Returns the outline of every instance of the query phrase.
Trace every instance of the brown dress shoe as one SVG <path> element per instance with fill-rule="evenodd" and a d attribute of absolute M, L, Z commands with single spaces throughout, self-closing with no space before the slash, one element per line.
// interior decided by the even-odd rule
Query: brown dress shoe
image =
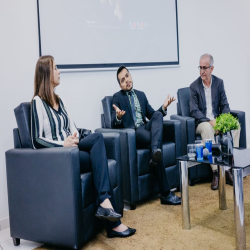
<path fill-rule="evenodd" d="M 225 171 L 226 173 L 226 183 L 232 186 L 233 186 L 233 179 L 232 172 L 232 168 L 230 168 L 230 169 Z"/>
<path fill-rule="evenodd" d="M 211 189 L 214 190 L 218 190 L 218 171 L 216 170 L 214 171 L 213 172 L 213 179 L 211 185 Z"/>

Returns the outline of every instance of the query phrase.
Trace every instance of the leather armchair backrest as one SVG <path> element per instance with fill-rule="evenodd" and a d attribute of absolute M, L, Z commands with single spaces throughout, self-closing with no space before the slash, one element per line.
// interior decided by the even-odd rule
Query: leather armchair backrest
<path fill-rule="evenodd" d="M 103 109 L 104 115 L 104 122 L 105 120 L 104 128 L 112 128 L 111 123 L 111 119 L 112 103 L 113 97 L 111 96 L 105 96 L 102 100 Z"/>
<path fill-rule="evenodd" d="M 105 128 L 105 121 L 104 114 L 101 114 L 101 127 L 104 128 Z"/>
<path fill-rule="evenodd" d="M 178 102 L 176 103 L 177 109 L 177 115 L 181 115 L 180 106 Z"/>
<path fill-rule="evenodd" d="M 184 88 L 178 89 L 177 93 L 178 103 L 180 115 L 189 117 L 190 115 L 190 107 L 189 103 L 190 99 L 190 89 L 191 88 L 188 87 Z"/>
<path fill-rule="evenodd" d="M 17 106 L 14 110 L 15 115 L 18 127 L 18 130 L 21 142 L 22 148 L 33 148 L 31 137 L 31 126 L 30 107 L 30 103 L 28 102 L 25 103 L 21 103 L 18 107 Z"/>
<path fill-rule="evenodd" d="M 22 148 L 21 142 L 18 130 L 16 127 L 14 130 L 13 128 L 13 132 L 14 144 L 14 148 Z"/>

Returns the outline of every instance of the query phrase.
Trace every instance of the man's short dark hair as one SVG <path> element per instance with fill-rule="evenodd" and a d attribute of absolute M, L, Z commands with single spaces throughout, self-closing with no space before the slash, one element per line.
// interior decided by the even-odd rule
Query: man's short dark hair
<path fill-rule="evenodd" d="M 122 66 L 119 67 L 117 71 L 117 80 L 120 86 L 120 82 L 118 76 L 123 69 L 126 69 L 129 73 L 129 71 L 126 67 L 122 65 Z"/>

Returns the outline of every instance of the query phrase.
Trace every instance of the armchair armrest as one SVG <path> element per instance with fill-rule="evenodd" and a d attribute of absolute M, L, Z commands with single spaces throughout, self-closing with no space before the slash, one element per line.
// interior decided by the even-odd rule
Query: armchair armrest
<path fill-rule="evenodd" d="M 233 116 L 238 118 L 239 120 L 240 125 L 241 124 L 240 138 L 239 147 L 241 148 L 245 148 L 247 147 L 246 136 L 246 127 L 245 116 L 245 112 L 242 111 L 232 110 L 230 112 Z"/>
<path fill-rule="evenodd" d="M 195 139 L 195 119 L 191 117 L 187 117 L 178 115 L 171 115 L 170 118 L 172 120 L 177 120 L 181 122 L 181 138 L 182 136 L 181 145 L 181 155 L 185 155 L 187 152 L 187 144 L 192 143 L 194 143 Z"/>
<path fill-rule="evenodd" d="M 7 182 L 10 220 L 11 236 L 18 238 L 40 242 L 66 246 L 71 248 L 82 245 L 84 241 L 83 232 L 82 203 L 81 192 L 80 173 L 79 152 L 77 148 L 65 148 L 50 148 L 34 150 L 35 149 L 11 149 L 5 153 L 6 159 Z"/>
<path fill-rule="evenodd" d="M 181 156 L 181 122 L 177 120 L 166 120 L 164 121 L 163 122 L 163 136 L 162 140 L 163 142 L 166 141 L 173 142 L 175 143 L 176 153 L 176 157 Z"/>
<path fill-rule="evenodd" d="M 83 131 L 89 130 L 90 129 L 81 128 L 77 128 L 78 131 L 82 130 Z"/>
<path fill-rule="evenodd" d="M 137 154 L 136 149 L 136 145 L 135 130 L 131 129 L 118 129 L 100 128 L 95 130 L 95 132 L 104 133 L 119 133 L 120 135 L 120 141 L 121 159 L 122 173 L 123 183 L 123 187 L 124 201 L 129 202 L 135 203 L 140 199 L 134 194 L 138 194 L 138 175 L 136 165 Z"/>

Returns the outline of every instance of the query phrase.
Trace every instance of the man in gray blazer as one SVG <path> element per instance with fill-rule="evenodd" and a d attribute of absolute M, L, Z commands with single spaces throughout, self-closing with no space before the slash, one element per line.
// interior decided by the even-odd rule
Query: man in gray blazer
<path fill-rule="evenodd" d="M 193 82 L 190 86 L 190 112 L 192 117 L 195 118 L 196 130 L 196 134 L 201 134 L 202 139 L 204 144 L 204 139 L 212 139 L 213 143 L 215 143 L 214 138 L 214 134 L 215 132 L 213 128 L 216 122 L 215 118 L 219 116 L 222 113 L 229 113 L 230 110 L 224 86 L 223 80 L 213 75 L 212 74 L 214 67 L 214 61 L 212 56 L 208 54 L 205 54 L 200 57 L 200 63 L 199 67 L 200 71 L 200 77 Z M 211 185 L 212 190 L 218 190 L 218 174 L 217 165 L 211 165 L 213 172 L 213 179 Z M 239 147 L 239 141 L 240 129 L 233 131 L 233 138 L 235 147 Z M 231 185 L 233 185 L 233 180 L 231 170 L 226 171 L 226 182 Z"/>

